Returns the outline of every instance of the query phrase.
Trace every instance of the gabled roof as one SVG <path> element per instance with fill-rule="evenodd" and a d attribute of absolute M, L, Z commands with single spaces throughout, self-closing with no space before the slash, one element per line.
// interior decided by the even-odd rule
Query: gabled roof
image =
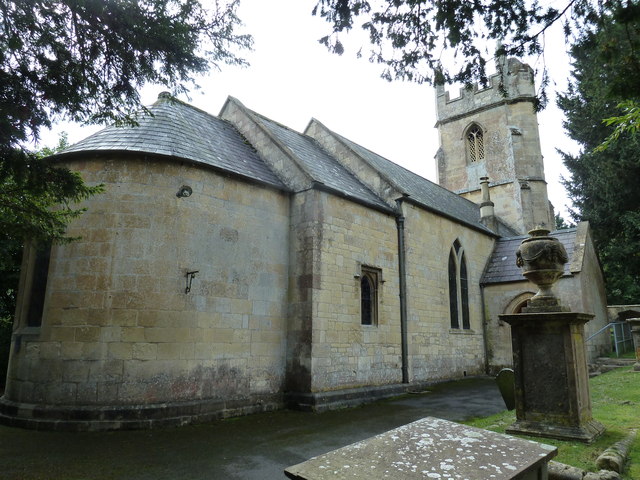
<path fill-rule="evenodd" d="M 136 126 L 108 127 L 66 149 L 56 156 L 70 155 L 75 153 L 108 151 L 135 152 L 181 159 L 205 165 L 284 190 L 291 189 L 276 172 L 231 123 L 171 97 L 168 93 L 162 93 L 149 109 L 151 115 L 141 115 Z M 293 130 L 248 109 L 234 99 L 278 143 L 313 182 L 315 188 L 325 188 L 335 193 L 387 212 L 393 211 L 393 207 L 377 194 L 311 137 Z M 480 222 L 480 210 L 478 205 L 461 197 L 367 149 L 331 131 L 335 137 L 404 195 L 405 200 L 465 225 L 493 236 L 498 236 Z"/>
<path fill-rule="evenodd" d="M 357 144 L 334 132 L 330 132 L 338 139 L 372 167 L 379 172 L 401 192 L 409 197 L 409 200 L 427 209 L 487 233 L 494 235 L 496 234 L 480 222 L 480 206 L 452 192 Z"/>
<path fill-rule="evenodd" d="M 142 115 L 137 120 L 139 125 L 120 127 L 110 126 L 69 147 L 58 155 L 65 155 L 80 152 L 117 151 L 136 152 L 183 159 L 210 166 L 282 189 L 287 188 L 262 160 L 255 150 L 231 124 L 183 102 L 171 97 L 167 94 L 160 94 L 157 101 L 148 109 L 152 113 Z"/>
<path fill-rule="evenodd" d="M 516 251 L 524 239 L 529 238 L 526 236 L 501 238 L 497 240 L 491 257 L 481 280 L 481 285 L 525 281 L 527 279 L 522 275 L 522 271 L 516 264 Z M 560 230 L 550 233 L 550 235 L 558 239 L 564 246 L 568 256 L 569 260 L 564 266 L 564 271 L 563 276 L 572 276 L 571 265 L 575 264 L 574 254 L 579 254 L 579 252 L 575 252 L 575 246 L 577 235 L 577 228 L 570 228 L 572 229 Z"/>
<path fill-rule="evenodd" d="M 249 110 L 254 117 L 283 145 L 293 154 L 298 161 L 298 165 L 318 184 L 322 184 L 330 189 L 343 195 L 377 207 L 387 211 L 392 211 L 391 207 L 379 197 L 324 149 L 316 140 L 265 117 L 255 112 Z"/>

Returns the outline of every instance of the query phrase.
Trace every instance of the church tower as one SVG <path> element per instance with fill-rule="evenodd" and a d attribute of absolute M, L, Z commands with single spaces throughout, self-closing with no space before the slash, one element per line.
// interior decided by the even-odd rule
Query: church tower
<path fill-rule="evenodd" d="M 535 92 L 533 71 L 529 66 L 513 58 L 498 60 L 498 67 L 502 72 L 502 86 L 500 73 L 492 75 L 488 89 L 461 89 L 459 97 L 452 99 L 441 84 L 436 88 L 437 106 L 437 124 L 441 146 L 436 156 L 439 184 L 477 203 L 482 203 L 481 178 L 488 176 L 490 196 L 495 205 L 495 214 L 513 229 L 523 234 L 541 223 L 553 230 L 553 217 L 548 199 L 537 119 L 534 108 Z"/>

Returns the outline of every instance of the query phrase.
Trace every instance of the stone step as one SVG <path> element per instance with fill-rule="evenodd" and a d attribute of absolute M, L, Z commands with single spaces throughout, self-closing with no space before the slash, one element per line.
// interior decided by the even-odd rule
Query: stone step
<path fill-rule="evenodd" d="M 626 358 L 604 357 L 600 357 L 596 359 L 596 363 L 600 365 L 622 366 L 621 367 L 633 365 L 635 363 L 635 359 L 631 358 Z"/>
<path fill-rule="evenodd" d="M 602 357 L 596 358 L 596 362 L 588 365 L 589 369 L 589 376 L 591 377 L 599 375 L 599 374 L 608 372 L 615 369 L 620 368 L 631 366 L 635 364 L 635 359 L 628 358 Z"/>

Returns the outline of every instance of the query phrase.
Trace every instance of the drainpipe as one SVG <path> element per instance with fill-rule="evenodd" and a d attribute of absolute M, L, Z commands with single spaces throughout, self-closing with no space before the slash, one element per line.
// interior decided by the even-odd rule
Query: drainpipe
<path fill-rule="evenodd" d="M 399 288 L 400 310 L 401 336 L 402 381 L 402 383 L 409 383 L 408 362 L 407 304 L 406 289 L 406 276 L 405 237 L 405 233 L 404 226 L 405 218 L 402 212 L 402 199 L 396 200 L 398 212 L 396 218 L 398 237 L 398 252 L 399 274 Z"/>
<path fill-rule="evenodd" d="M 481 300 L 482 306 L 482 330 L 483 338 L 484 360 L 484 364 L 485 374 L 489 375 L 490 373 L 489 361 L 488 328 L 489 320 L 487 311 L 488 307 L 485 303 L 485 297 L 484 286 L 480 285 Z"/>

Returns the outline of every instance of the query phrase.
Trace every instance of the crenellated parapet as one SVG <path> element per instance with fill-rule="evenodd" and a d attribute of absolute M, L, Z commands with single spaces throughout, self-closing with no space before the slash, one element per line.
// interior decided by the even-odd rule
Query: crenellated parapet
<path fill-rule="evenodd" d="M 522 102 L 533 102 L 535 98 L 534 73 L 532 68 L 515 58 L 507 59 L 503 57 L 497 61 L 498 72 L 489 77 L 489 82 L 486 88 L 476 84 L 472 88 L 460 88 L 457 96 L 452 98 L 450 92 L 446 90 L 444 84 L 436 85 L 437 117 L 437 126 L 457 119 L 461 116 L 466 116 L 492 108 L 500 104 Z"/>

